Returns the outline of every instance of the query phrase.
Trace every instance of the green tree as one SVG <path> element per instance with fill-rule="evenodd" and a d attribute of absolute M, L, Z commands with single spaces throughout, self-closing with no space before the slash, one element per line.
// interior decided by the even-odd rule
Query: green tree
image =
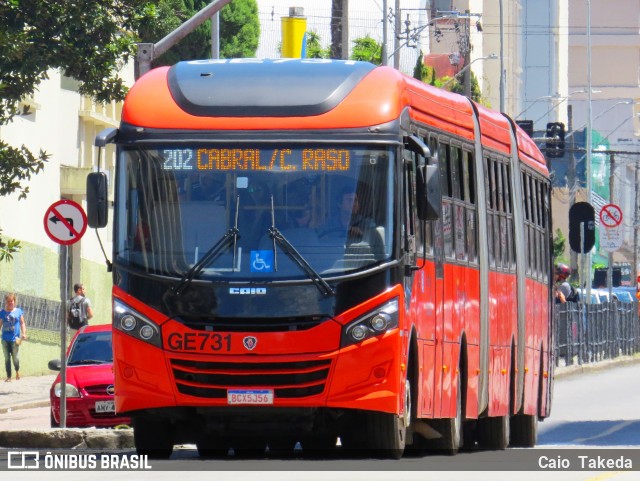
<path fill-rule="evenodd" d="M 234 0 L 221 9 L 219 16 L 220 28 L 220 57 L 225 58 L 239 58 L 255 56 L 259 42 L 260 30 L 256 0 Z M 147 19 L 142 23 L 139 34 L 142 41 L 148 43 L 155 43 L 177 28 L 211 2 L 211 0 L 156 0 L 152 17 Z M 153 66 L 172 65 L 182 60 L 202 59 L 211 57 L 211 21 L 207 20 L 168 51 L 153 62 Z"/>
<path fill-rule="evenodd" d="M 471 74 L 471 99 L 477 102 L 488 106 L 486 100 L 482 97 L 482 93 L 479 86 L 478 79 L 472 71 Z M 464 87 L 462 78 L 460 81 L 456 78 L 444 88 L 452 92 L 464 95 Z M 435 86 L 443 88 L 443 87 L 452 77 L 441 77 L 435 81 Z"/>
<path fill-rule="evenodd" d="M 158 0 L 152 11 L 152 15 L 143 22 L 138 33 L 142 42 L 149 43 L 154 43 L 160 40 L 190 18 L 204 6 L 210 2 L 203 0 Z M 207 20 L 164 54 L 153 61 L 151 66 L 172 65 L 181 60 L 191 60 L 211 57 L 211 21 Z"/>
<path fill-rule="evenodd" d="M 311 31 L 306 33 L 306 58 L 320 58 L 325 59 L 330 58 L 330 48 L 323 49 L 320 42 L 321 39 L 318 33 L 313 31 Z"/>
<path fill-rule="evenodd" d="M 425 65 L 422 51 L 421 51 L 416 62 L 413 73 L 413 77 L 426 83 L 434 86 L 437 78 L 435 69 L 433 67 Z"/>
<path fill-rule="evenodd" d="M 260 32 L 260 28 L 257 4 L 256 0 L 233 0 L 230 4 L 226 5 L 220 12 L 220 55 L 224 58 L 241 58 L 254 57 L 258 47 Z"/>
<path fill-rule="evenodd" d="M 354 45 L 350 59 L 355 60 L 367 61 L 377 65 L 382 65 L 382 45 L 368 35 L 364 37 L 353 40 Z"/>
<path fill-rule="evenodd" d="M 93 0 L 89 3 L 75 0 L 29 0 L 5 0 L 0 3 L 0 111 L 0 125 L 8 123 L 17 115 L 24 113 L 20 107 L 21 100 L 34 94 L 39 84 L 46 79 L 49 69 L 59 69 L 64 75 L 78 80 L 80 93 L 90 95 L 100 102 L 124 98 L 126 87 L 118 72 L 134 51 L 136 38 L 134 34 L 143 20 L 153 13 L 154 7 L 145 0 Z M 48 157 L 44 152 L 34 155 L 25 146 L 15 147 L 0 141 L 0 195 L 4 196 L 17 192 L 21 200 L 29 193 L 22 184 L 43 169 Z M 19 248 L 17 241 L 4 242 L 0 238 L 0 260 L 11 260 L 11 254 Z"/>
<path fill-rule="evenodd" d="M 552 247 L 553 251 L 552 253 L 554 264 L 556 260 L 562 257 L 564 253 L 566 245 L 566 238 L 560 229 L 557 229 L 554 237 L 553 238 L 553 245 Z"/>

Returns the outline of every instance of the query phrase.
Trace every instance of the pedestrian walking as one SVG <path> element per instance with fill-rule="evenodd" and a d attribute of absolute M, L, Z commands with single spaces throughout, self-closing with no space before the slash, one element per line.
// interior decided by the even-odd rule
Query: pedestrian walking
<path fill-rule="evenodd" d="M 557 303 L 575 302 L 575 293 L 567 279 L 570 277 L 570 268 L 566 265 L 561 263 L 555 264 L 555 295 Z"/>
<path fill-rule="evenodd" d="M 76 283 L 74 286 L 74 297 L 71 298 L 69 302 L 69 308 L 67 314 L 67 320 L 70 331 L 70 335 L 69 339 L 72 339 L 80 328 L 88 324 L 88 321 L 94 316 L 90 299 L 86 295 L 86 289 L 83 283 Z"/>
<path fill-rule="evenodd" d="M 4 307 L 0 312 L 0 321 L 1 341 L 5 362 L 5 368 L 7 376 L 5 382 L 10 382 L 12 378 L 12 363 L 16 373 L 16 380 L 20 379 L 19 351 L 22 340 L 27 339 L 25 322 L 22 309 L 16 306 L 17 299 L 15 293 L 7 293 L 4 299 Z"/>

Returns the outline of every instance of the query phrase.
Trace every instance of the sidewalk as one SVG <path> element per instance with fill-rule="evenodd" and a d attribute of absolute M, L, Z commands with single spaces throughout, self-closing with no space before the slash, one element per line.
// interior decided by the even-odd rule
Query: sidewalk
<path fill-rule="evenodd" d="M 4 382 L 4 379 L 0 379 L 0 415 L 12 410 L 46 406 L 50 405 L 49 396 L 49 391 L 54 380 L 57 374 L 40 376 L 32 376 L 24 377 L 17 381 L 13 378 L 11 382 Z"/>

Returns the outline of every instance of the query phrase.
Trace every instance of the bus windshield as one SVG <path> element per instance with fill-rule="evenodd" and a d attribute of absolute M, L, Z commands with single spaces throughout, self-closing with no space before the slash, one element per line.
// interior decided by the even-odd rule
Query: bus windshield
<path fill-rule="evenodd" d="M 390 258 L 393 245 L 393 195 L 395 146 L 304 144 L 269 144 L 249 145 L 160 145 L 122 148 L 120 154 L 116 206 L 116 262 L 148 272 L 184 278 L 190 271 L 194 279 L 263 281 L 304 279 L 310 276 L 282 242 L 276 242 L 275 235 L 281 235 L 316 273 L 322 276 L 333 276 L 369 268 Z"/>

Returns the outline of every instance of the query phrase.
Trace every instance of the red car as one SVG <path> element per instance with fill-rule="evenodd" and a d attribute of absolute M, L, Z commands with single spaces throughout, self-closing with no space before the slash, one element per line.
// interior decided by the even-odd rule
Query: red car
<path fill-rule="evenodd" d="M 66 427 L 110 427 L 131 423 L 130 418 L 116 415 L 114 400 L 114 382 L 112 344 L 112 326 L 107 325 L 86 326 L 80 329 L 72 341 L 67 351 L 66 390 Z M 60 427 L 60 405 L 61 379 L 59 373 L 50 389 L 51 411 L 51 427 Z M 49 369 L 61 371 L 61 364 L 59 360 L 53 360 L 49 362 Z"/>

